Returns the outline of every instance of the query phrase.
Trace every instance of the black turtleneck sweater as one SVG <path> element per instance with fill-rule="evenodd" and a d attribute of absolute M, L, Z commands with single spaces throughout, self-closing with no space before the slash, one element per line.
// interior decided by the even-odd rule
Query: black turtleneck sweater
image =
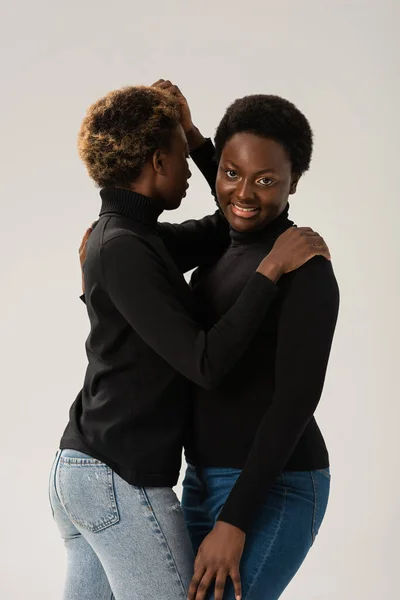
<path fill-rule="evenodd" d="M 229 467 L 243 469 L 219 516 L 219 520 L 230 523 L 246 531 L 273 482 L 283 470 L 305 471 L 328 468 L 329 461 L 325 443 L 313 415 L 321 396 L 338 312 L 339 298 L 338 287 L 330 262 L 321 257 L 316 257 L 297 270 L 281 278 L 278 283 L 279 291 L 262 323 L 259 331 L 235 366 L 214 390 L 205 390 L 197 386 L 193 389 L 194 405 L 192 420 L 192 435 L 188 436 L 186 455 L 188 461 L 200 467 Z M 244 234 L 231 230 L 231 245 L 215 264 L 199 268 L 192 276 L 191 287 L 198 304 L 203 307 L 203 322 L 205 327 L 212 327 L 224 313 L 230 310 L 242 292 L 249 277 L 263 256 L 269 252 L 278 236 L 294 223 L 288 219 L 288 208 L 263 231 Z M 209 161 L 200 165 L 201 169 L 213 189 L 216 172 L 215 164 Z"/>
<path fill-rule="evenodd" d="M 126 190 L 113 188 L 101 190 L 102 206 L 99 220 L 88 242 L 84 272 L 86 305 L 90 321 L 90 333 L 86 343 L 88 365 L 83 387 L 71 408 L 69 421 L 59 447 L 80 450 L 106 463 L 129 483 L 142 486 L 174 486 L 178 478 L 190 402 L 188 396 L 188 379 L 201 387 L 211 388 L 217 385 L 243 353 L 262 322 L 277 291 L 276 285 L 259 273 L 249 273 L 248 281 L 238 299 L 214 325 L 206 331 L 198 324 L 202 314 L 197 308 L 181 272 L 200 264 L 206 265 L 226 244 L 227 226 L 218 212 L 214 216 L 177 226 L 158 224 L 157 220 L 162 210 L 157 202 Z M 170 246 L 175 262 L 167 250 Z"/>

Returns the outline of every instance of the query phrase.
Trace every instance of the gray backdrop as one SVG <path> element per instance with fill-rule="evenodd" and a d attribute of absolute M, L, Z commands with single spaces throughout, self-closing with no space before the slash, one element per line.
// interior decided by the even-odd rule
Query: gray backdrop
<path fill-rule="evenodd" d="M 228 103 L 241 95 L 260 92 L 280 94 L 295 102 L 309 118 L 316 134 L 313 165 L 292 200 L 292 214 L 298 223 L 321 231 L 330 245 L 342 295 L 341 312 L 324 394 L 317 416 L 330 448 L 332 463 L 332 493 L 328 516 L 308 560 L 285 594 L 284 600 L 369 600 L 398 598 L 399 521 L 398 398 L 398 361 L 399 143 L 399 3 L 395 1 L 262 0 L 198 2 L 154 0 L 150 2 L 87 0 L 63 2 L 51 0 L 2 3 L 1 36 L 1 234 L 1 454 L 2 458 L 0 598 L 60 599 L 64 567 L 63 546 L 50 515 L 47 498 L 48 471 L 67 417 L 68 410 L 80 387 L 86 367 L 84 342 L 89 330 L 85 306 L 79 301 L 80 279 L 78 248 L 83 232 L 98 214 L 98 195 L 76 154 L 76 135 L 86 107 L 109 90 L 127 84 L 150 83 L 161 77 L 173 79 L 188 97 L 195 121 L 204 133 L 211 136 Z M 213 202 L 201 177 L 194 171 L 190 193 L 174 219 L 201 216 L 213 210 Z"/>

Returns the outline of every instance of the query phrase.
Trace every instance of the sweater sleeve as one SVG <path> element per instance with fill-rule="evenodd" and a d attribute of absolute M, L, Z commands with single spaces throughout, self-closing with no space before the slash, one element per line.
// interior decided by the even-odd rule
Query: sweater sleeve
<path fill-rule="evenodd" d="M 121 235 L 106 242 L 101 249 L 101 258 L 105 288 L 116 308 L 141 338 L 149 346 L 175 369 L 190 380 L 205 388 L 215 387 L 243 353 L 259 327 L 277 291 L 275 284 L 258 272 L 253 273 L 235 305 L 206 333 L 179 301 L 179 292 L 170 280 L 166 266 L 161 256 L 151 245 L 132 235 Z M 182 278 L 182 285 L 187 285 Z"/>
<path fill-rule="evenodd" d="M 227 248 L 230 242 L 229 229 L 229 225 L 227 221 L 220 211 L 216 211 L 213 215 L 207 216 L 199 220 L 189 220 L 179 224 L 159 223 L 157 229 L 158 234 L 163 240 L 169 253 L 180 271 L 184 273 L 200 266 L 206 266 L 215 262 Z"/>
<path fill-rule="evenodd" d="M 184 273 L 200 266 L 206 266 L 217 260 L 230 244 L 229 229 L 229 224 L 219 207 L 216 212 L 199 220 L 188 220 L 180 224 L 158 223 L 157 230 L 179 270 Z M 217 170 L 217 163 L 215 159 L 215 149 L 211 139 L 207 138 L 204 144 L 191 152 L 191 157 L 209 184 L 212 193 L 216 198 L 215 185 Z M 83 293 L 80 297 L 82 302 L 87 304 Z"/>
<path fill-rule="evenodd" d="M 275 390 L 272 402 L 268 408 L 260 425 L 245 465 L 230 494 L 219 516 L 219 520 L 232 524 L 245 531 L 274 481 L 283 470 L 306 426 L 312 417 L 321 396 L 338 313 L 339 293 L 331 263 L 322 257 L 316 257 L 295 272 L 290 287 L 283 301 L 278 327 L 275 373 Z"/>
<path fill-rule="evenodd" d="M 215 157 L 215 148 L 210 138 L 207 138 L 205 142 L 191 153 L 191 157 L 209 185 L 212 193 L 216 199 L 216 180 L 218 168 L 218 164 Z"/>
<path fill-rule="evenodd" d="M 205 266 L 216 261 L 226 249 L 230 243 L 229 230 L 229 224 L 219 208 L 214 214 L 199 220 L 189 220 L 179 224 L 159 223 L 157 229 L 158 233 L 163 240 L 171 256 L 181 272 L 186 272 L 198 266 Z M 212 141 L 208 139 L 202 145 L 191 153 L 192 158 L 209 184 L 213 195 L 215 196 L 215 185 L 217 170 L 217 166 L 214 155 L 215 151 Z"/>

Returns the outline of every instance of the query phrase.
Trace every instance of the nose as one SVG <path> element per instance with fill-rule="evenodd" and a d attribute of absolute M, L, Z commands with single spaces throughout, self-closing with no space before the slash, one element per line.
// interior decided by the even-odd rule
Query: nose
<path fill-rule="evenodd" d="M 243 201 L 252 199 L 253 194 L 252 192 L 251 185 L 247 182 L 244 180 L 240 181 L 242 182 L 238 182 L 235 191 L 235 195 L 237 199 Z"/>
<path fill-rule="evenodd" d="M 192 176 L 192 172 L 191 174 L 190 168 L 188 168 L 188 172 L 187 179 L 190 179 Z"/>

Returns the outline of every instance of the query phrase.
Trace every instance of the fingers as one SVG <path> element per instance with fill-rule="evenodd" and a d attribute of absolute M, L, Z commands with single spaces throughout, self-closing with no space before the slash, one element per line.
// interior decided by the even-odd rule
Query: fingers
<path fill-rule="evenodd" d="M 316 232 L 312 230 L 311 231 L 307 231 L 302 233 L 302 236 L 308 238 L 316 237 L 320 237 L 319 233 Z"/>
<path fill-rule="evenodd" d="M 87 229 L 82 239 L 79 249 L 79 253 L 81 253 L 85 246 L 89 237 L 92 232 L 92 228 L 91 227 Z"/>
<path fill-rule="evenodd" d="M 320 246 L 324 246 L 328 249 L 325 241 L 319 233 L 310 228 L 306 227 L 302 228 L 298 228 L 301 233 L 301 235 L 309 239 L 312 243 Z"/>
<path fill-rule="evenodd" d="M 308 227 L 299 228 L 302 237 L 306 239 L 306 243 L 310 245 L 310 253 L 311 257 L 318 255 L 321 255 L 331 261 L 331 257 L 329 249 L 325 241 L 320 234 L 316 232 L 312 229 Z"/>
<path fill-rule="evenodd" d="M 166 89 L 172 86 L 173 85 L 170 80 L 159 79 L 152 87 L 157 87 L 161 89 Z"/>
<path fill-rule="evenodd" d="M 197 559 L 195 562 L 195 571 L 189 586 L 188 595 L 187 600 L 195 600 L 198 588 L 203 576 L 206 571 L 205 567 L 198 566 L 196 565 Z"/>
<path fill-rule="evenodd" d="M 321 246 L 323 247 L 317 247 L 316 250 L 316 255 L 324 256 L 327 260 L 331 260 L 331 255 L 329 249 L 325 246 Z"/>
<path fill-rule="evenodd" d="M 324 256 L 329 260 L 331 260 L 331 257 L 329 249 L 325 241 L 321 236 L 318 235 L 312 238 L 309 238 L 310 243 L 311 243 L 313 248 L 315 251 L 315 255 L 320 255 Z"/>
<path fill-rule="evenodd" d="M 320 255 L 320 256 L 324 256 L 327 260 L 331 260 L 331 257 L 330 252 L 328 248 L 322 239 L 322 242 L 318 243 L 313 243 L 309 248 L 310 259 L 311 258 Z"/>
<path fill-rule="evenodd" d="M 203 576 L 198 585 L 195 600 L 204 600 L 204 599 L 209 588 L 215 576 L 214 570 L 208 569 Z"/>
<path fill-rule="evenodd" d="M 309 227 L 293 227 L 291 228 L 293 231 L 306 232 L 313 232 L 313 229 Z"/>
<path fill-rule="evenodd" d="M 170 84 L 163 87 L 162 89 L 167 92 L 178 98 L 182 97 L 183 99 L 183 96 L 179 89 L 176 85 L 172 84 L 169 82 Z"/>
<path fill-rule="evenodd" d="M 219 570 L 216 577 L 214 600 L 222 600 L 223 598 L 224 591 L 228 572 L 226 571 Z"/>
<path fill-rule="evenodd" d="M 195 572 L 189 587 L 188 600 L 203 600 L 206 596 L 207 591 L 211 585 L 213 580 L 215 579 L 215 587 L 214 600 L 223 600 L 223 596 L 226 584 L 226 579 L 229 573 L 233 583 L 236 600 L 240 600 L 242 596 L 242 591 L 240 574 L 237 569 L 232 570 L 229 572 L 225 569 L 219 569 L 215 574 L 215 569 L 208 569 Z"/>
<path fill-rule="evenodd" d="M 234 588 L 236 600 L 240 600 L 242 596 L 242 592 L 241 579 L 239 571 L 233 568 L 230 572 L 230 576 L 232 580 Z"/>
<path fill-rule="evenodd" d="M 151 87 L 156 87 L 160 89 L 162 89 L 171 93 L 176 96 L 184 96 L 178 86 L 174 85 L 170 80 L 159 79 L 157 82 L 153 83 Z"/>
<path fill-rule="evenodd" d="M 308 227 L 303 227 L 305 228 L 297 228 L 297 230 L 299 233 L 301 237 L 312 238 L 319 238 L 321 237 L 319 233 Z"/>
<path fill-rule="evenodd" d="M 320 237 L 319 233 L 315 231 L 311 228 L 298 228 L 298 231 L 301 237 Z"/>
<path fill-rule="evenodd" d="M 87 241 L 92 231 L 92 229 L 90 226 L 85 232 L 85 233 L 82 239 L 81 246 L 83 246 Z"/>

